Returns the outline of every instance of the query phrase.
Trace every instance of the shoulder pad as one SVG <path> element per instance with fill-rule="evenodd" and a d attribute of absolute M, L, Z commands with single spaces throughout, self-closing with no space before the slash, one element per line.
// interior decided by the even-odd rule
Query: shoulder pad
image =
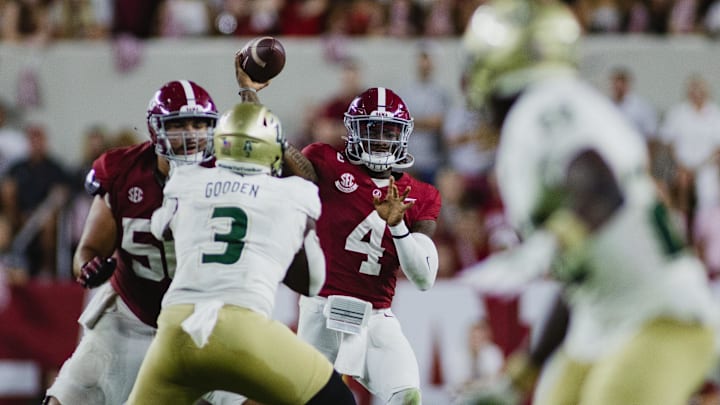
<path fill-rule="evenodd" d="M 85 190 L 91 195 L 102 195 L 106 193 L 102 188 L 100 182 L 96 179 L 95 174 L 95 170 L 91 169 L 86 176 L 84 184 Z"/>

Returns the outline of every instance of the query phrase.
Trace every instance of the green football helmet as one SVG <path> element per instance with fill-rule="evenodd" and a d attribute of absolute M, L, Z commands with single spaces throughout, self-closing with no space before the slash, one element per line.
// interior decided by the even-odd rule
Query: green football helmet
<path fill-rule="evenodd" d="M 476 9 L 469 22 L 463 37 L 463 47 L 469 61 L 465 73 L 467 82 L 466 97 L 469 105 L 478 109 L 492 97 L 507 98 L 519 93 L 528 85 L 547 76 L 561 74 L 576 74 L 576 47 L 581 35 L 581 29 L 575 17 L 569 9 L 559 1 L 547 0 L 490 0 Z"/>
<path fill-rule="evenodd" d="M 269 174 L 275 176 L 281 176 L 282 170 L 283 154 L 286 142 L 279 118 L 263 105 L 252 103 L 241 103 L 221 115 L 214 130 L 214 148 L 217 166 L 227 168 L 237 173 L 245 175 L 260 174 Z"/>

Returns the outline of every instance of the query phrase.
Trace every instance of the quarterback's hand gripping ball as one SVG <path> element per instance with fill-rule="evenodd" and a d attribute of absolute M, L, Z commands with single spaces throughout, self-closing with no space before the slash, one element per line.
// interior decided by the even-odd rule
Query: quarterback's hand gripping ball
<path fill-rule="evenodd" d="M 237 63 L 248 76 L 252 80 L 257 83 L 263 83 L 267 82 L 279 74 L 283 69 L 285 64 L 286 56 L 285 50 L 282 44 L 274 37 L 266 36 L 253 39 L 244 46 L 241 50 L 236 53 L 236 59 Z"/>

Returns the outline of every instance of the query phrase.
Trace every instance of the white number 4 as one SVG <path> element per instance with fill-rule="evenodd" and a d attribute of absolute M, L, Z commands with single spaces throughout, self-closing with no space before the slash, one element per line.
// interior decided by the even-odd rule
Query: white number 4
<path fill-rule="evenodd" d="M 376 211 L 372 211 L 361 223 L 356 226 L 346 239 L 345 249 L 351 251 L 366 254 L 368 258 L 360 264 L 360 273 L 371 275 L 380 275 L 381 267 L 379 261 L 383 254 L 384 249 L 381 245 L 386 227 L 386 222 L 380 218 Z M 369 242 L 362 239 L 370 232 Z"/>

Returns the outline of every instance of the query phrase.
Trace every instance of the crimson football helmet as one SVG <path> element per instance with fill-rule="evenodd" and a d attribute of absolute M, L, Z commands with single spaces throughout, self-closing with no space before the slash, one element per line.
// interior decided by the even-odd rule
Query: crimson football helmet
<path fill-rule="evenodd" d="M 216 105 L 206 90 L 194 82 L 187 80 L 175 80 L 167 83 L 157 90 L 149 102 L 147 110 L 147 125 L 157 154 L 179 164 L 199 163 L 210 160 L 213 155 L 213 147 L 212 134 L 218 115 Z"/>
<path fill-rule="evenodd" d="M 344 116 L 344 123 L 348 132 L 346 140 L 346 153 L 350 162 L 357 165 L 363 164 L 372 171 L 381 172 L 391 168 L 402 169 L 412 166 L 414 159 L 407 151 L 409 137 L 413 129 L 413 120 L 404 101 L 390 89 L 379 87 L 375 87 L 367 90 L 353 100 Z"/>

